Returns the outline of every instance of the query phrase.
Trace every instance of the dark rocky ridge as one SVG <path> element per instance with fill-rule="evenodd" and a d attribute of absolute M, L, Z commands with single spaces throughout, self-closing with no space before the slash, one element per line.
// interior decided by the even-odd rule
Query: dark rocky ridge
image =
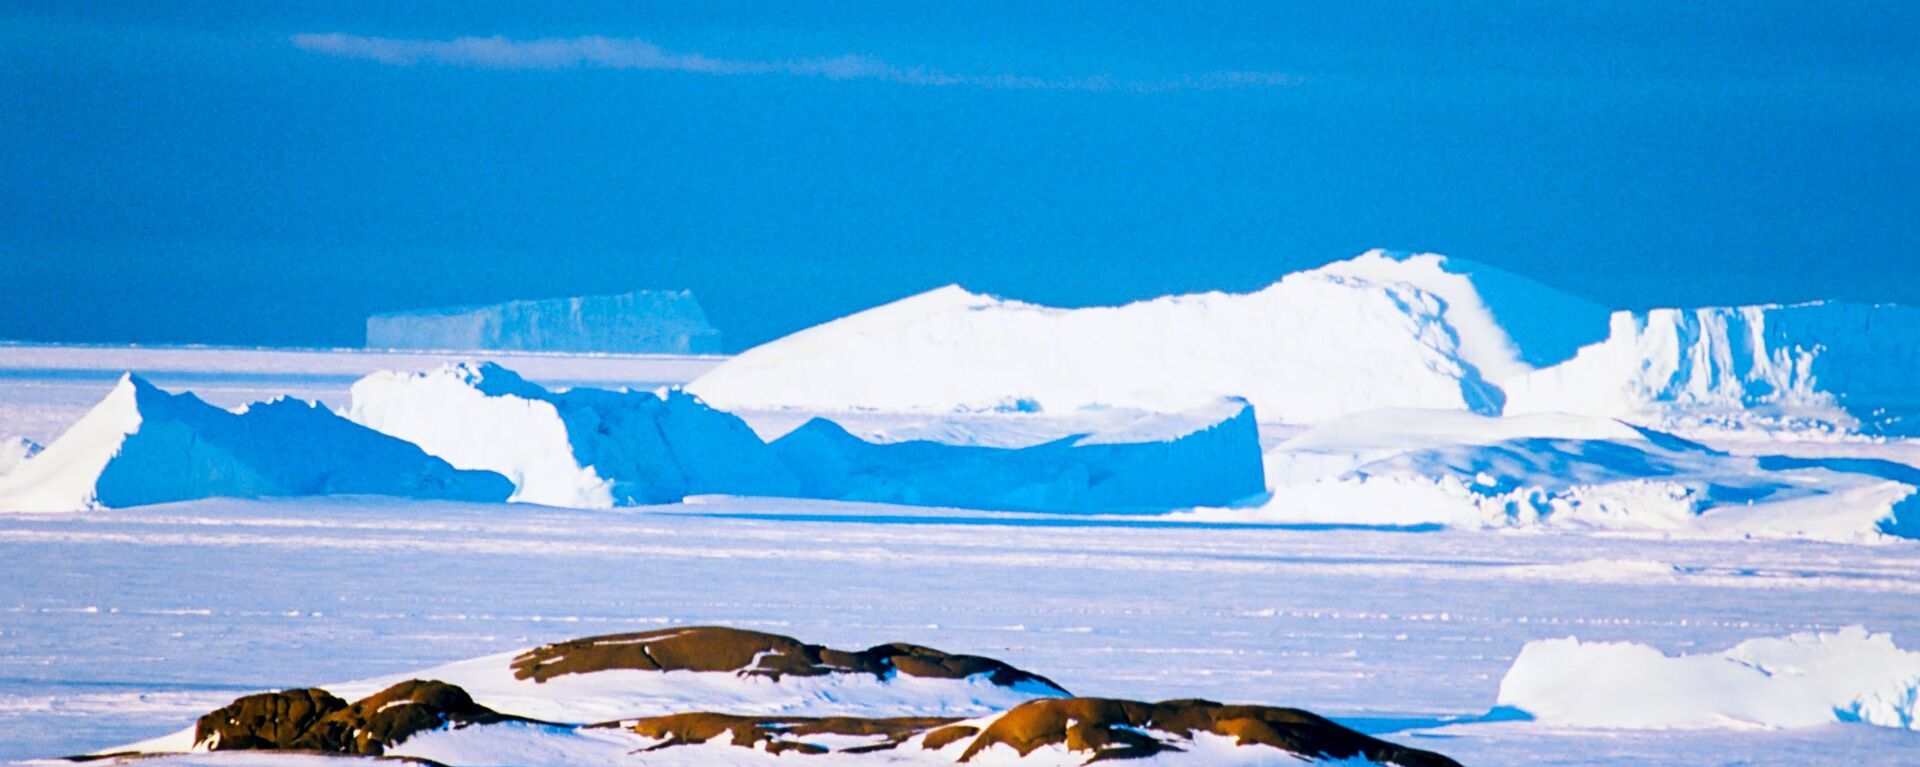
<path fill-rule="evenodd" d="M 194 741 L 212 751 L 241 750 L 292 750 L 361 755 L 378 755 L 415 734 L 451 724 L 461 726 L 518 720 L 475 703 L 461 687 L 436 681 L 408 680 L 351 704 L 325 690 L 313 688 L 249 695 L 198 719 Z"/>
<path fill-rule="evenodd" d="M 1457 762 L 1440 754 L 1404 747 L 1368 736 L 1303 710 L 1265 706 L 1227 705 L 1205 700 L 1175 700 L 1156 703 L 1094 698 L 1036 699 L 1007 711 L 982 730 L 953 718 L 755 717 L 708 713 L 673 714 L 618 723 L 638 734 L 661 742 L 647 750 L 708 743 L 731 732 L 730 745 L 779 753 L 825 754 L 831 749 L 800 739 L 813 735 L 883 735 L 882 741 L 840 750 L 836 753 L 861 753 L 891 750 L 922 734 L 921 749 L 938 750 L 960 742 L 969 743 L 957 760 L 964 764 L 997 745 L 1007 745 L 1023 757 L 1042 747 L 1060 745 L 1087 756 L 1087 763 L 1136 759 L 1185 750 L 1183 746 L 1201 732 L 1232 738 L 1239 747 L 1268 747 L 1309 759 L 1349 759 L 1357 757 L 1400 767 L 1461 767 Z"/>
<path fill-rule="evenodd" d="M 731 731 L 731 745 L 748 748 L 762 747 L 770 753 L 778 754 L 790 751 L 812 754 L 828 753 L 829 749 L 816 744 L 786 739 L 782 736 L 836 735 L 857 736 L 881 735 L 886 739 L 878 743 L 843 749 L 839 753 L 861 753 L 893 749 L 912 736 L 959 721 L 953 718 L 921 717 L 875 718 L 845 717 L 758 717 L 708 713 L 687 713 L 641 719 L 620 724 L 643 736 L 664 741 L 645 750 L 653 750 L 704 743 Z"/>
<path fill-rule="evenodd" d="M 1190 739 L 1200 731 L 1234 738 L 1239 746 L 1267 746 L 1303 756 L 1342 759 L 1357 757 L 1402 767 L 1460 767 L 1456 761 L 1435 753 L 1407 748 L 1368 736 L 1303 710 L 1267 706 L 1227 705 L 1205 700 L 1176 700 L 1153 703 L 1097 698 L 1037 699 L 1011 709 L 975 737 L 960 759 L 963 763 L 996 744 L 1007 744 L 1023 756 L 1042 746 L 1063 744 L 1072 751 L 1089 753 L 1090 761 L 1141 758 L 1182 748 L 1141 731 L 1146 730 Z"/>
<path fill-rule="evenodd" d="M 544 682 L 558 675 L 622 669 L 669 671 L 731 672 L 743 676 L 759 676 L 777 680 L 784 676 L 820 676 L 837 673 L 865 674 L 884 679 L 895 672 L 922 678 L 959 679 L 985 673 L 992 684 L 1009 687 L 1025 683 L 1041 685 L 1066 696 L 1067 692 L 1052 681 L 992 658 L 947 653 L 936 649 L 901 643 L 882 644 L 860 651 L 838 650 L 776 634 L 709 626 L 591 637 L 540 646 L 513 659 L 512 668 L 516 678 Z"/>

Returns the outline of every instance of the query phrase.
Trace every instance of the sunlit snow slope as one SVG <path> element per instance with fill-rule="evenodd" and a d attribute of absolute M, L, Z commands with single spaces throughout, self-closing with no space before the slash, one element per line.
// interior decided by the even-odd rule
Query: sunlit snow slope
<path fill-rule="evenodd" d="M 1058 309 L 979 295 L 952 285 L 824 324 L 744 352 L 687 387 L 719 407 L 939 411 L 989 409 L 1064 411 L 1096 405 L 1177 412 L 1232 395 L 1250 400 L 1265 420 L 1312 422 L 1379 407 L 1445 408 L 1498 414 L 1504 398 L 1482 369 L 1511 374 L 1530 369 L 1472 284 L 1440 255 L 1392 256 L 1376 251 L 1320 270 L 1298 273 L 1255 293 L 1171 296 L 1117 307 Z M 1515 306 L 1574 302 L 1536 297 Z"/>

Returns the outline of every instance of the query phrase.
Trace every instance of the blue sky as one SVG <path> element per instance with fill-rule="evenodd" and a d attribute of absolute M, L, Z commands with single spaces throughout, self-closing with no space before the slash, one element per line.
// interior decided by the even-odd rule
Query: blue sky
<path fill-rule="evenodd" d="M 1441 251 L 1493 264 L 1618 307 L 1836 299 L 1920 301 L 1920 14 L 1911 3 L 1325 3 L 1060 4 L 828 3 L 568 4 L 527 13 L 518 3 L 136 4 L 0 3 L 0 339 L 355 345 L 366 313 L 403 307 L 667 287 L 691 287 L 738 346 L 944 283 L 1067 306 L 1107 303 L 1178 291 L 1257 288 L 1288 272 L 1377 246 Z"/>

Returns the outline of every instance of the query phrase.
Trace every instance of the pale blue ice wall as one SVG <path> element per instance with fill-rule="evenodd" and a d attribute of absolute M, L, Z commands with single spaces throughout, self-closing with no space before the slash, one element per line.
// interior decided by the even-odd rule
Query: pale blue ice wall
<path fill-rule="evenodd" d="M 701 307 L 690 291 L 639 291 L 620 295 L 519 301 L 487 306 L 424 309 L 376 315 L 367 320 L 367 348 L 388 349 L 479 350 L 700 354 L 722 352 L 721 333 L 709 324 Z"/>

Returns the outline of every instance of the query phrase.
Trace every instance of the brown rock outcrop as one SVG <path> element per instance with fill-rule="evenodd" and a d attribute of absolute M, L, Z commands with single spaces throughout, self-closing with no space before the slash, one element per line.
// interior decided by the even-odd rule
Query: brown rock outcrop
<path fill-rule="evenodd" d="M 1032 700 L 1006 712 L 975 737 L 959 759 L 963 763 L 995 745 L 1007 745 L 1023 756 L 1042 746 L 1059 745 L 1089 755 L 1088 762 L 1149 757 L 1160 752 L 1183 750 L 1159 734 L 1190 740 L 1200 731 L 1233 738 L 1239 746 L 1266 746 L 1311 758 L 1345 759 L 1357 757 L 1402 767 L 1460 767 L 1455 761 L 1434 753 L 1403 747 L 1362 734 L 1304 710 L 1264 706 L 1226 705 L 1204 700 L 1177 700 L 1154 703 L 1094 698 Z"/>
<path fill-rule="evenodd" d="M 374 756 L 415 734 L 448 725 L 484 724 L 513 719 L 478 704 L 460 687 L 436 681 L 408 680 L 352 704 L 322 689 L 300 689 L 246 696 L 198 719 L 194 740 L 212 750 L 297 750 Z"/>
<path fill-rule="evenodd" d="M 544 682 L 558 675 L 621 669 L 721 672 L 778 679 L 784 676 L 819 676 L 836 673 L 867 674 L 883 679 L 895 672 L 915 677 L 956 679 L 984 673 L 993 684 L 1007 687 L 1030 682 L 1066 695 L 1065 689 L 1045 678 L 994 659 L 981 656 L 951 654 L 931 648 L 901 643 L 882 644 L 860 651 L 847 651 L 804 643 L 792 637 L 725 627 L 690 627 L 584 638 L 541 646 L 516 657 L 511 664 L 516 678 Z"/>
<path fill-rule="evenodd" d="M 880 741 L 844 749 L 841 753 L 859 753 L 892 749 L 917 734 L 958 721 L 951 718 L 917 717 L 878 718 L 838 717 L 755 717 L 708 713 L 690 713 L 648 718 L 624 724 L 636 733 L 662 742 L 646 750 L 652 750 L 706 742 L 731 731 L 731 745 L 750 748 L 762 745 L 770 753 L 798 752 L 816 754 L 829 752 L 826 747 L 793 739 L 813 735 L 880 736 Z"/>

